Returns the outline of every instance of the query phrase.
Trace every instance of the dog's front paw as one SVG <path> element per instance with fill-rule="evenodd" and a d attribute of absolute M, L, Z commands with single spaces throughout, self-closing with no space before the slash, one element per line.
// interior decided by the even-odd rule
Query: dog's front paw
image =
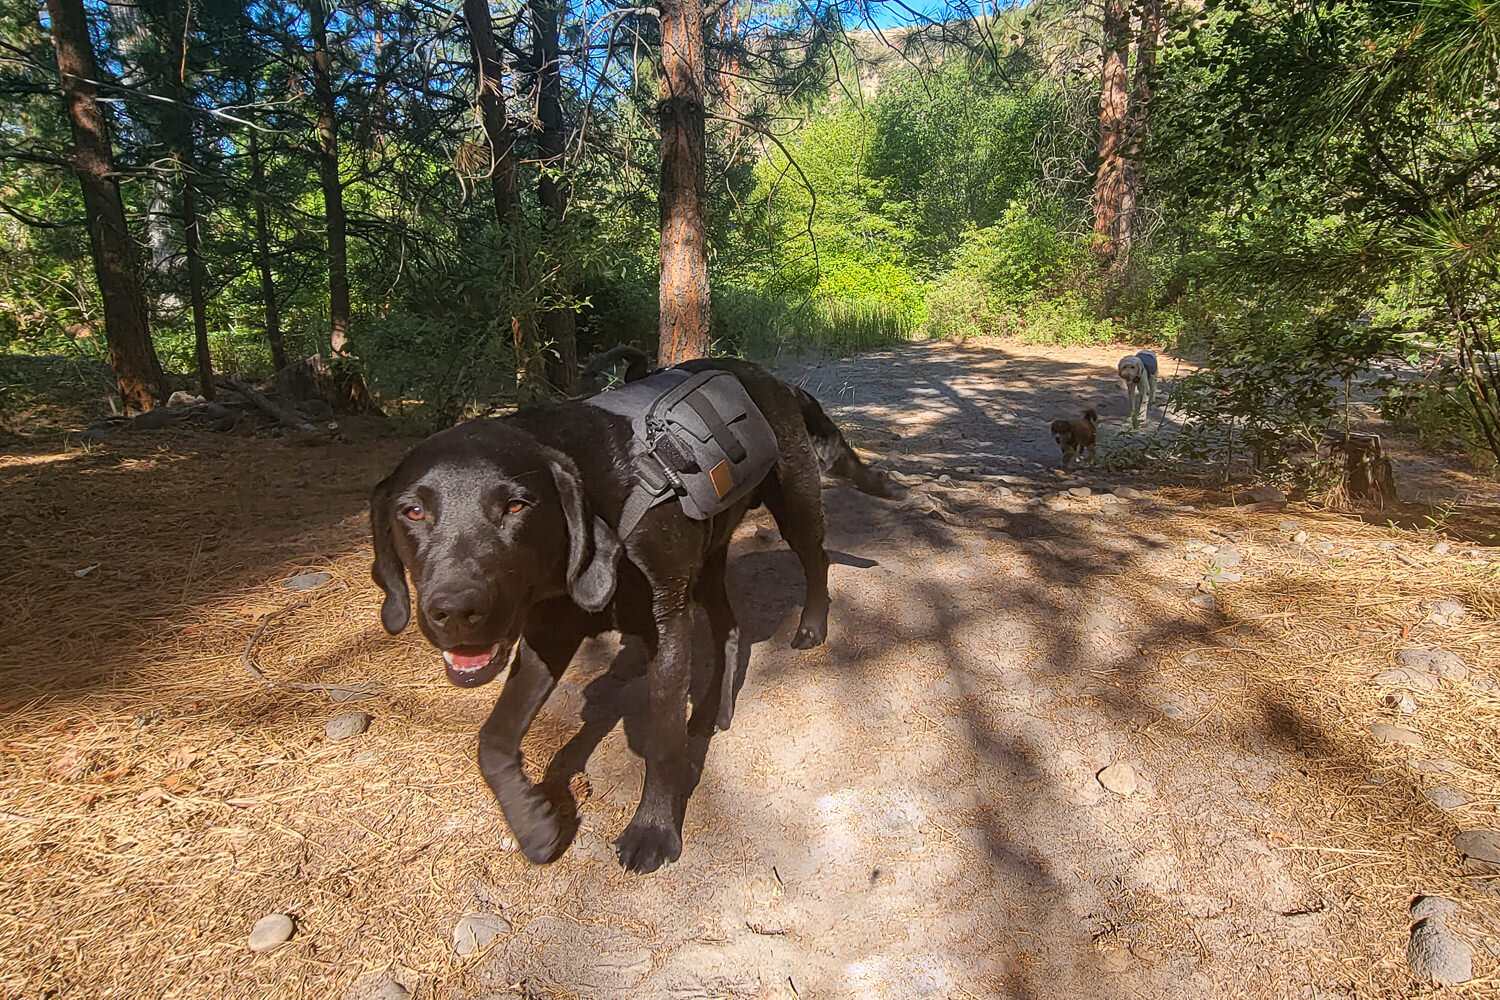
<path fill-rule="evenodd" d="M 615 842 L 620 863 L 626 869 L 638 874 L 645 874 L 656 870 L 665 864 L 675 861 L 681 856 L 681 837 L 673 827 L 636 819 L 625 829 Z"/>
<path fill-rule="evenodd" d="M 545 864 L 555 860 L 561 849 L 561 827 L 554 807 L 538 794 L 522 808 L 507 812 L 506 818 L 522 854 L 533 864 Z"/>

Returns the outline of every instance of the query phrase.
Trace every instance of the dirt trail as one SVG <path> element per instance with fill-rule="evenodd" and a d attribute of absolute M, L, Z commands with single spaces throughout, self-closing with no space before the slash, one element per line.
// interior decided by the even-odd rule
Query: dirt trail
<path fill-rule="evenodd" d="M 828 486 L 833 614 L 829 643 L 811 652 L 792 651 L 802 574 L 764 514 L 741 529 L 731 560 L 731 595 L 751 646 L 733 729 L 711 739 L 686 815 L 682 860 L 644 879 L 620 871 L 609 845 L 635 808 L 643 767 L 635 746 L 646 693 L 639 655 L 609 639 L 588 642 L 527 740 L 528 767 L 581 799 L 578 837 L 557 863 L 536 869 L 504 847 L 504 826 L 472 763 L 476 728 L 499 689 L 452 691 L 418 635 L 389 639 L 378 627 L 360 496 L 400 446 L 239 451 L 176 456 L 28 458 L 0 474 L 16 501 L 7 537 L 25 541 L 20 567 L 2 581 L 20 595 L 14 643 L 90 671 L 15 670 L 0 727 L 0 811 L 0 857 L 16 907 L 0 927 L 0 946 L 20 956 L 0 986 L 23 997 L 85 983 L 94 997 L 141 995 L 144 981 L 196 994 L 366 998 L 389 975 L 421 997 L 842 998 L 1314 998 L 1406 995 L 1404 897 L 1452 865 L 1447 820 L 1428 807 L 1401 840 L 1407 870 L 1360 879 L 1322 862 L 1362 864 L 1373 851 L 1307 848 L 1336 813 L 1353 827 L 1389 820 L 1418 795 L 1395 751 L 1357 742 L 1368 708 L 1254 679 L 1245 652 L 1299 641 L 1292 612 L 1235 611 L 1235 582 L 1269 600 L 1310 592 L 1311 614 L 1334 593 L 1270 571 L 1291 559 L 1317 573 L 1330 564 L 1318 544 L 1411 578 L 1382 529 L 1300 514 L 1313 538 L 1292 547 L 1282 512 L 1256 516 L 1191 509 L 1170 489 L 1123 501 L 1102 493 L 1112 481 L 1060 475 L 1044 422 L 1096 403 L 1110 424 L 1124 413 L 1112 372 L 1117 352 L 914 344 L 800 373 L 856 441 L 920 483 L 894 502 Z M 282 679 L 384 682 L 370 734 L 347 743 L 325 743 L 326 700 L 256 687 L 238 666 L 239 652 L 267 613 L 289 606 L 279 580 L 306 567 L 328 569 L 334 582 L 268 632 L 256 655 Z M 1327 641 L 1373 657 L 1435 628 L 1403 592 L 1365 610 Z M 461 913 L 501 911 L 511 928 L 479 956 L 455 958 L 447 937 Z M 97 535 L 69 531 L 38 505 L 93 482 Z M 242 935 L 265 912 L 293 913 L 298 937 L 283 951 L 251 957 Z M 124 531 L 160 554 L 143 579 L 93 555 Z M 1481 740 L 1445 751 L 1492 785 L 1495 768 Z M 1464 632 L 1475 685 L 1495 670 L 1482 632 Z M 102 608 L 85 624 L 49 615 L 88 588 Z M 1123 763 L 1136 778 L 1130 795 L 1105 790 L 1098 772 Z M 179 526 L 209 495 L 233 500 L 185 533 Z M 1494 796 L 1479 798 L 1465 822 L 1493 822 Z M 187 598 L 211 561 L 213 598 Z M 1465 711 L 1500 703 L 1470 684 Z M 147 524 L 128 516 L 146 497 L 158 515 Z M 1216 601 L 1200 588 L 1206 572 L 1224 583 Z"/>
<path fill-rule="evenodd" d="M 904 472 L 952 476 L 951 487 L 914 492 L 905 504 L 881 503 L 839 486 L 826 491 L 835 611 L 829 644 L 809 654 L 787 647 L 796 619 L 797 565 L 766 527 L 737 545 L 731 568 L 738 610 L 755 644 L 733 729 L 715 738 L 687 814 L 684 858 L 664 876 L 635 881 L 613 870 L 607 842 L 630 815 L 641 771 L 624 731 L 606 737 L 587 763 L 596 798 L 584 809 L 581 841 L 528 905 L 568 907 L 580 884 L 564 873 L 587 866 L 591 901 L 613 913 L 585 931 L 552 920 L 530 925 L 506 944 L 496 974 L 555 980 L 588 995 L 679 996 L 1015 997 L 1272 995 L 1269 968 L 1297 965 L 1299 953 L 1323 940 L 1320 918 L 1284 918 L 1312 907 L 1315 896 L 1265 844 L 1265 813 L 1241 788 L 1271 782 L 1286 762 L 1269 756 L 1225 759 L 1219 747 L 1184 745 L 1142 764 L 1164 712 L 1187 724 L 1210 708 L 1216 692 L 1177 693 L 1149 686 L 1142 651 L 1168 636 L 1207 642 L 1208 621 L 1188 603 L 1193 583 L 1159 570 L 1170 554 L 1155 522 L 1169 516 L 1153 505 L 1071 503 L 1056 499 L 1055 454 L 1044 421 L 1094 402 L 1116 411 L 1111 351 L 1040 365 L 1001 352 L 926 345 L 823 366 L 802 380 L 861 441 Z M 602 701 L 639 705 L 644 684 L 582 670 L 547 710 L 565 718 Z M 1131 926 L 1154 908 L 1183 923 L 1204 918 L 1214 939 L 1173 954 L 1164 941 Z M 1134 765 L 1140 786 L 1128 799 L 1106 791 L 1094 776 L 1116 761 Z M 1047 483 L 1054 509 L 1026 503 Z M 1211 974 L 1195 952 L 1208 946 L 1219 958 Z M 1258 942 L 1234 963 L 1237 938 Z M 1022 495 L 1004 497 L 1000 474 Z"/>

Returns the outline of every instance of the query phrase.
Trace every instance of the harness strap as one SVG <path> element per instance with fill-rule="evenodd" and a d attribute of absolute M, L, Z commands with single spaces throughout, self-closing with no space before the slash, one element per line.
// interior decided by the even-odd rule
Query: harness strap
<path fill-rule="evenodd" d="M 686 396 L 686 401 L 704 422 L 715 440 L 731 462 L 738 464 L 746 460 L 747 452 L 709 400 L 697 393 Z"/>
<path fill-rule="evenodd" d="M 669 476 L 656 458 L 650 454 L 640 455 L 635 464 L 635 482 L 623 508 L 616 533 L 622 540 L 628 537 L 648 511 L 674 494 L 673 485 Z"/>

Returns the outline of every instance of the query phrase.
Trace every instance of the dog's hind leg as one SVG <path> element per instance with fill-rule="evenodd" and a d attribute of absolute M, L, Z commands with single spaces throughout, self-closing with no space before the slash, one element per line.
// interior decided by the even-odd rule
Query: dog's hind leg
<path fill-rule="evenodd" d="M 793 648 L 808 649 L 822 644 L 826 640 L 830 602 L 827 584 L 828 558 L 825 546 L 825 519 L 818 466 L 810 451 L 798 448 L 790 456 L 784 453 L 775 471 L 767 480 L 763 494 L 764 502 L 773 515 L 783 537 L 800 561 L 805 575 L 806 595 L 798 629 L 791 643 Z"/>
<path fill-rule="evenodd" d="M 701 704 L 695 705 L 689 725 L 690 731 L 703 734 L 730 729 L 734 707 L 734 686 L 739 662 L 740 631 L 726 588 L 727 549 L 720 549 L 709 557 L 700 573 L 697 588 L 697 597 L 709 619 L 714 649 L 713 678 Z"/>
<path fill-rule="evenodd" d="M 562 833 L 555 808 L 524 774 L 521 763 L 520 744 L 536 715 L 556 685 L 582 640 L 578 632 L 550 630 L 523 638 L 499 699 L 480 731 L 478 753 L 481 772 L 495 796 L 524 856 L 537 865 L 553 860 L 562 846 Z"/>

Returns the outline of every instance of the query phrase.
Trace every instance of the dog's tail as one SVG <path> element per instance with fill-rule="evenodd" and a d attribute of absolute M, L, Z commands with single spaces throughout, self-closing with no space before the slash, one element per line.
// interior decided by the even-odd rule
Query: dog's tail
<path fill-rule="evenodd" d="M 1084 412 L 1083 416 L 1085 420 L 1092 424 L 1097 425 L 1099 420 L 1097 409 L 1091 406 Z"/>
<path fill-rule="evenodd" d="M 889 493 L 886 477 L 863 462 L 848 443 L 839 428 L 827 415 L 815 398 L 800 387 L 792 386 L 822 472 L 848 480 L 859 490 L 871 495 L 886 497 Z"/>
<path fill-rule="evenodd" d="M 597 375 L 623 361 L 628 363 L 624 378 L 626 382 L 636 381 L 649 373 L 649 360 L 646 354 L 632 345 L 622 344 L 592 357 L 582 366 L 582 373 L 586 375 Z"/>

